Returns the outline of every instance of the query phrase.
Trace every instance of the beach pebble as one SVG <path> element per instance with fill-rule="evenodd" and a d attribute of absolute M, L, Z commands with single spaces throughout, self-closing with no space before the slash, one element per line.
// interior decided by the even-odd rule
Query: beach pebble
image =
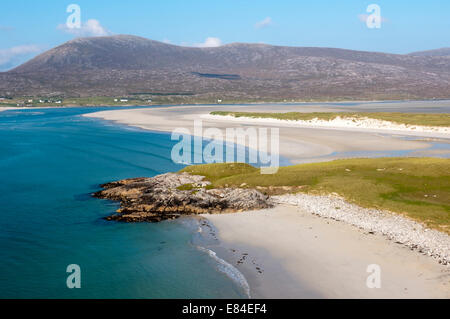
<path fill-rule="evenodd" d="M 360 207 L 354 204 L 349 203 L 337 195 L 321 196 L 297 193 L 299 194 L 294 194 L 270 197 L 274 203 L 293 205 L 300 207 L 304 211 L 326 218 L 332 219 L 350 224 L 359 228 L 371 234 L 381 234 L 397 243 L 404 245 L 410 248 L 437 259 L 439 263 L 446 265 L 450 265 L 450 236 L 445 233 L 427 228 L 423 225 L 412 220 L 391 212 L 374 209 L 369 209 Z"/>

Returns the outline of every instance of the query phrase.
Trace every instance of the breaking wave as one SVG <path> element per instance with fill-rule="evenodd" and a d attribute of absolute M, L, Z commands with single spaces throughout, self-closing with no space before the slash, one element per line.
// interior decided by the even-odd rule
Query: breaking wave
<path fill-rule="evenodd" d="M 232 265 L 224 260 L 218 257 L 216 253 L 209 249 L 200 246 L 196 246 L 199 250 L 206 253 L 217 262 L 217 269 L 225 274 L 232 280 L 238 284 L 244 291 L 249 298 L 251 298 L 249 285 L 246 279 L 242 273 L 236 268 Z"/>

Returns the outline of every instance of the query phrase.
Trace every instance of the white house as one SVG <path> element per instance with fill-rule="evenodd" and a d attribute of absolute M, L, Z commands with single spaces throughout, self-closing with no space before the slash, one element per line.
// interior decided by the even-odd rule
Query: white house
<path fill-rule="evenodd" d="M 128 99 L 120 99 L 120 102 L 128 102 Z"/>

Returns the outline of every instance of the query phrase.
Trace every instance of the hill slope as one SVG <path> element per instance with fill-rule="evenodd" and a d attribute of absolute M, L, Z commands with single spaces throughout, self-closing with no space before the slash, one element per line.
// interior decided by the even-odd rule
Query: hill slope
<path fill-rule="evenodd" d="M 432 50 L 422 51 L 412 53 L 409 55 L 418 56 L 450 56 L 450 47 L 446 48 L 444 48 Z"/>
<path fill-rule="evenodd" d="M 0 74 L 0 95 L 26 96 L 54 95 L 69 96 L 119 96 L 142 92 L 185 94 L 201 98 L 218 97 L 232 99 L 331 99 L 450 98 L 450 56 L 425 56 L 399 55 L 326 48 L 283 47 L 258 44 L 232 44 L 214 48 L 199 48 L 175 46 L 134 36 L 119 35 L 104 37 L 75 39 L 48 51 L 12 70 Z"/>

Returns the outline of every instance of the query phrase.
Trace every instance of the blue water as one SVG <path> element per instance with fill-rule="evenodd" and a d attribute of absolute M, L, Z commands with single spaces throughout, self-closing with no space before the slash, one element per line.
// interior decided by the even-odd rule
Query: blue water
<path fill-rule="evenodd" d="M 117 203 L 91 198 L 89 194 L 99 189 L 98 184 L 118 179 L 153 175 L 181 169 L 169 159 L 173 143 L 169 134 L 148 132 L 93 119 L 83 118 L 80 114 L 102 110 L 102 108 L 68 108 L 33 110 L 7 111 L 0 114 L 0 298 L 235 298 L 246 297 L 241 287 L 217 270 L 216 261 L 192 243 L 192 236 L 196 229 L 195 221 L 181 220 L 156 224 L 128 224 L 109 222 L 101 219 L 119 208 Z M 81 289 L 68 289 L 66 285 L 66 267 L 70 264 L 78 264 L 81 268 Z"/>
<path fill-rule="evenodd" d="M 447 139 L 426 139 L 418 137 L 404 136 L 398 136 L 396 137 L 406 141 L 423 141 L 427 143 L 428 147 L 421 149 L 397 150 L 353 151 L 333 152 L 329 154 L 317 157 L 302 158 L 303 163 L 322 161 L 328 161 L 336 159 L 357 158 L 368 158 L 391 157 L 427 157 L 450 158 L 450 141 Z M 438 151 L 437 154 L 433 152 Z"/>

